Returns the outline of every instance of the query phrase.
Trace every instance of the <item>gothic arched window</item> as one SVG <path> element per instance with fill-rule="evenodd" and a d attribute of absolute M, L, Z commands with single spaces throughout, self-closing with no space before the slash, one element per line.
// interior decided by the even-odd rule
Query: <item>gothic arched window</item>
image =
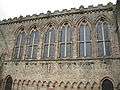
<path fill-rule="evenodd" d="M 10 77 L 7 77 L 5 84 L 5 89 L 3 90 L 12 90 L 12 84 L 13 82 L 12 77 L 8 76 Z"/>
<path fill-rule="evenodd" d="M 92 53 L 91 39 L 91 31 L 88 23 L 86 22 L 88 21 L 83 21 L 80 26 L 79 31 L 79 42 L 78 40 L 79 44 L 79 56 L 84 57 L 91 57 Z"/>
<path fill-rule="evenodd" d="M 37 54 L 39 42 L 40 35 L 39 37 L 39 31 L 38 31 L 34 29 L 33 29 L 29 36 L 28 35 L 27 46 L 27 58 L 30 59 L 36 59 L 37 58 Z"/>
<path fill-rule="evenodd" d="M 102 20 L 98 21 L 96 28 L 97 33 L 97 37 L 98 49 L 98 56 L 110 56 L 111 52 L 111 45 L 109 36 L 109 32 L 108 23 Z"/>
<path fill-rule="evenodd" d="M 14 51 L 15 49 L 14 54 L 14 58 L 17 59 L 21 59 L 23 55 L 24 50 L 23 50 L 26 38 L 25 39 L 26 35 L 24 31 L 21 31 L 17 37 L 15 46 Z"/>
<path fill-rule="evenodd" d="M 55 54 L 55 31 L 53 27 L 52 26 L 48 28 L 50 29 L 47 30 L 47 32 L 45 32 L 44 47 L 44 53 L 43 57 L 46 58 L 54 58 Z"/>
<path fill-rule="evenodd" d="M 63 25 L 61 30 L 60 31 L 60 35 L 59 33 L 60 37 L 60 43 L 59 41 L 60 47 L 60 57 L 63 58 L 68 57 L 72 57 L 72 32 L 71 28 L 68 24 L 64 24 L 64 27 Z"/>

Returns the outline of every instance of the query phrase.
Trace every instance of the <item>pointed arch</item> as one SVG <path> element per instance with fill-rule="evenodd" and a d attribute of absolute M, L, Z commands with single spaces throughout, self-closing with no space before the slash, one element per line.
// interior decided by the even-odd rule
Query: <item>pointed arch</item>
<path fill-rule="evenodd" d="M 95 24 L 96 25 L 99 20 L 103 20 L 106 21 L 111 25 L 112 20 L 105 15 L 103 14 L 101 15 L 100 15 L 97 17 L 96 18 L 94 22 Z"/>
<path fill-rule="evenodd" d="M 53 82 L 51 81 L 49 81 L 47 86 L 49 87 L 47 88 L 53 88 Z"/>
<path fill-rule="evenodd" d="M 37 59 L 37 54 L 38 48 L 40 37 L 40 33 L 37 29 L 37 27 L 38 26 L 34 25 L 30 27 L 31 29 L 31 30 L 28 35 L 27 38 L 27 46 L 26 55 L 27 53 L 26 58 L 29 59 Z"/>
<path fill-rule="evenodd" d="M 26 34 L 23 27 L 25 26 L 21 26 L 19 29 L 19 30 L 16 36 L 15 44 L 13 50 L 13 55 L 12 55 L 14 59 L 22 59 L 23 58 L 24 46 L 26 42 Z"/>
<path fill-rule="evenodd" d="M 85 90 L 91 90 L 91 86 L 90 82 L 87 82 L 85 88 Z"/>
<path fill-rule="evenodd" d="M 74 25 L 73 21 L 69 19 L 63 19 L 59 24 L 59 29 L 65 24 L 67 23 L 70 27 L 73 27 Z"/>
<path fill-rule="evenodd" d="M 25 27 L 26 26 L 22 25 L 18 27 L 13 33 L 15 37 L 16 38 L 21 31 L 27 32 L 25 31 Z"/>
<path fill-rule="evenodd" d="M 47 59 L 45 58 L 51 59 L 52 57 L 52 60 L 55 56 L 55 51 L 54 53 L 55 49 L 55 45 L 56 33 L 55 27 L 51 24 L 49 22 L 49 24 L 44 34 L 44 41 L 43 54 L 43 58 Z"/>
<path fill-rule="evenodd" d="M 70 87 L 71 87 L 71 84 L 68 80 L 65 85 L 65 88 Z"/>
<path fill-rule="evenodd" d="M 64 87 L 65 85 L 65 84 L 62 80 L 59 85 L 59 87 Z"/>
<path fill-rule="evenodd" d="M 73 34 L 72 33 L 73 31 L 69 23 L 67 21 L 63 23 L 62 24 L 62 25 L 59 31 L 59 57 L 62 58 L 71 58 L 72 56 L 72 49 L 73 39 L 72 41 Z"/>
<path fill-rule="evenodd" d="M 92 85 L 91 89 L 94 90 L 99 90 L 99 87 L 97 83 L 95 81 Z"/>
<path fill-rule="evenodd" d="M 84 20 L 89 24 L 90 28 L 91 28 L 92 28 L 92 24 L 93 22 L 87 17 L 84 16 L 82 17 L 77 21 L 75 25 L 77 25 L 75 26 L 79 28 L 81 24 Z M 92 30 L 93 29 L 91 29 L 91 30 Z"/>
<path fill-rule="evenodd" d="M 97 40 L 98 50 L 98 55 L 99 57 L 104 56 L 110 56 L 111 54 L 111 47 L 110 36 L 109 23 L 103 18 L 105 17 L 100 17 L 97 22 L 96 25 Z"/>
<path fill-rule="evenodd" d="M 58 22 L 55 20 L 50 20 L 44 24 L 42 28 L 42 32 L 44 30 L 45 33 L 47 31 L 50 26 L 51 28 L 51 24 L 56 30 L 58 27 Z"/>
<path fill-rule="evenodd" d="M 77 34 L 78 38 L 77 40 L 78 44 L 78 50 L 79 54 L 78 52 L 78 57 L 91 57 L 92 55 L 92 29 L 90 24 L 86 19 L 82 18 L 81 21 L 82 22 L 79 22 L 77 33 L 78 32 Z"/>
<path fill-rule="evenodd" d="M 22 88 L 22 80 L 20 80 L 19 79 L 18 84 L 17 90 L 21 90 Z"/>
<path fill-rule="evenodd" d="M 77 82 L 73 82 L 71 88 L 76 88 L 77 86 Z"/>
<path fill-rule="evenodd" d="M 9 74 L 5 79 L 5 81 L 4 90 L 12 90 L 13 82 L 13 80 L 11 76 Z"/>
<path fill-rule="evenodd" d="M 53 87 L 57 87 L 58 86 L 58 82 L 56 80 L 53 84 Z"/>
<path fill-rule="evenodd" d="M 84 83 L 82 82 L 81 81 L 78 85 L 78 87 L 80 90 L 84 90 Z"/>

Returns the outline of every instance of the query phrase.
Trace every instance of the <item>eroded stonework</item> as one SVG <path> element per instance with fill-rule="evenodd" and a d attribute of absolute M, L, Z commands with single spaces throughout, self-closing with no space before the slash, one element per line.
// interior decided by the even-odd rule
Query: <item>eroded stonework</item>
<path fill-rule="evenodd" d="M 6 90 L 5 88 L 7 77 L 12 77 L 12 90 L 66 90 L 64 89 L 71 90 L 102 90 L 102 82 L 107 79 L 111 81 L 113 83 L 114 89 L 115 90 L 119 90 L 120 86 L 120 58 L 119 39 L 116 32 L 116 27 L 115 23 L 114 10 L 116 5 L 109 3 L 109 4 L 105 6 L 101 5 L 101 4 L 96 7 L 90 6 L 87 9 L 82 6 L 78 9 L 73 8 L 70 10 L 56 11 L 52 14 L 49 10 L 46 14 L 35 15 L 35 14 L 31 16 L 28 15 L 25 17 L 20 16 L 19 18 L 14 17 L 16 18 L 1 21 L 0 24 L 0 40 L 1 70 L 1 90 Z M 25 51 L 24 51 L 22 59 L 19 61 L 13 59 L 13 49 L 15 45 L 16 39 L 17 36 L 21 29 L 22 28 L 24 28 L 25 32 L 27 33 L 31 32 L 31 28 L 33 27 L 36 26 L 38 31 L 41 33 L 39 46 L 37 54 L 37 59 L 31 59 L 33 60 L 26 59 L 26 55 Z M 82 58 L 78 57 L 77 40 L 77 31 L 79 28 L 79 24 L 84 20 L 88 21 L 91 25 L 92 33 L 92 41 L 93 39 L 92 48 L 92 57 L 90 58 Z M 96 28 L 95 30 L 97 21 L 101 18 L 109 22 L 109 26 L 110 34 L 109 33 L 111 44 L 111 56 L 107 57 L 98 57 L 97 43 Z M 59 51 L 58 32 L 62 25 L 62 24 L 67 23 L 66 22 L 70 24 L 70 25 L 73 30 L 73 54 L 72 58 L 67 58 L 61 59 L 59 56 Z M 44 59 L 42 58 L 43 52 L 42 53 L 43 48 L 44 38 L 44 34 L 47 30 L 48 25 L 52 25 L 54 26 L 56 31 L 55 52 L 55 58 L 53 59 Z M 118 26 L 120 22 L 119 21 L 120 19 L 118 17 Z"/>

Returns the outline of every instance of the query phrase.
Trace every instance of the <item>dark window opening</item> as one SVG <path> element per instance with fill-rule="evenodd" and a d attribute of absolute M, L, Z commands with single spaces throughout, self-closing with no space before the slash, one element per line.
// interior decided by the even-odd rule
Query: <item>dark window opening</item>
<path fill-rule="evenodd" d="M 114 90 L 113 87 L 113 85 L 111 81 L 107 79 L 105 79 L 102 84 L 102 90 Z"/>

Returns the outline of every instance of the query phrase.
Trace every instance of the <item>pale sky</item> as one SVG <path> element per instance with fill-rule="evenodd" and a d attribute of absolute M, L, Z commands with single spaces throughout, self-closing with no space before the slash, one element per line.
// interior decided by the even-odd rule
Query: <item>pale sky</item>
<path fill-rule="evenodd" d="M 29 15 L 42 13 L 46 13 L 49 9 L 52 12 L 56 11 L 54 10 L 59 10 L 61 11 L 63 9 L 78 8 L 79 8 L 80 5 L 84 5 L 82 6 L 87 7 L 88 5 L 92 5 L 95 6 L 99 4 L 101 4 L 105 5 L 109 2 L 111 2 L 115 4 L 116 2 L 116 0 L 0 0 L 0 20 L 7 19 L 11 17 L 11 18 L 15 17 L 19 17 L 20 15 L 24 16 Z"/>

